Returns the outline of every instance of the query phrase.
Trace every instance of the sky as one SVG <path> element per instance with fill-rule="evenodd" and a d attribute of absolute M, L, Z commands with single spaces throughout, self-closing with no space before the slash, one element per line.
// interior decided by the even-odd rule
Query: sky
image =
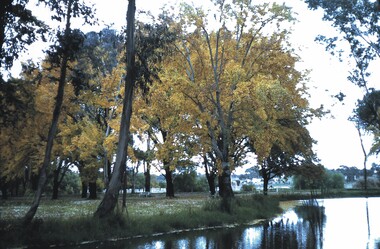
<path fill-rule="evenodd" d="M 362 90 L 350 83 L 347 79 L 350 64 L 348 59 L 342 62 L 325 51 L 324 46 L 314 42 L 315 37 L 320 34 L 327 35 L 336 33 L 329 23 L 322 21 L 322 11 L 310 11 L 302 0 L 285 1 L 297 14 L 298 22 L 292 27 L 293 31 L 291 41 L 297 49 L 297 53 L 301 58 L 301 62 L 296 65 L 301 70 L 307 69 L 311 70 L 307 84 L 311 96 L 309 100 L 311 107 L 318 108 L 322 103 L 331 113 L 320 120 L 316 118 L 308 127 L 311 135 L 317 142 L 314 149 L 324 166 L 331 169 L 337 168 L 341 165 L 363 167 L 364 158 L 359 139 L 358 133 L 353 123 L 347 120 L 355 106 L 356 101 L 363 96 Z M 92 0 L 95 6 L 100 26 L 84 27 L 81 22 L 76 24 L 83 32 L 98 31 L 106 24 L 113 24 L 113 28 L 120 30 L 123 25 L 124 27 L 128 0 Z M 136 0 L 137 10 L 148 10 L 155 14 L 159 13 L 160 8 L 167 4 L 180 1 L 166 0 Z M 27 53 L 22 56 L 21 60 L 43 57 L 41 50 L 47 45 L 35 44 Z M 331 97 L 342 91 L 346 96 L 344 104 Z M 37 16 L 44 16 L 45 20 L 49 20 L 49 12 L 40 9 Z M 371 137 L 365 137 L 365 148 L 369 150 L 371 143 Z M 197 6 L 207 3 L 207 0 L 193 0 L 192 2 Z M 372 85 L 375 86 L 375 81 L 380 79 L 380 74 L 374 74 L 372 78 Z M 369 168 L 372 162 L 379 162 L 379 158 L 372 156 L 368 161 Z M 282 3 L 284 1 L 268 0 L 255 0 L 256 3 L 268 1 Z M 17 63 L 13 71 L 19 70 Z M 378 61 L 374 68 L 380 68 Z"/>

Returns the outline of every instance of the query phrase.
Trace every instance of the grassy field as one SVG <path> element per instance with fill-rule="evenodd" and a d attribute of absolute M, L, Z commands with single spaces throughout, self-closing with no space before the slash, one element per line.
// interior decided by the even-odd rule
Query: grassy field
<path fill-rule="evenodd" d="M 125 238 L 142 235 L 149 235 L 187 229 L 195 229 L 236 224 L 251 223 L 260 219 L 266 219 L 272 217 L 281 212 L 278 198 L 250 195 L 237 197 L 232 200 L 230 212 L 222 211 L 221 199 L 217 198 L 211 198 L 206 194 L 180 194 L 175 198 L 170 199 L 160 195 L 149 197 L 129 197 L 127 201 L 127 211 L 122 212 L 120 207 L 111 218 L 101 220 L 95 219 L 92 216 L 101 200 L 86 200 L 70 197 L 65 197 L 59 200 L 43 199 L 33 222 L 29 227 L 23 227 L 21 219 L 29 207 L 31 200 L 23 198 L 16 198 L 1 202 L 0 207 L 1 216 L 0 221 L 0 248 L 30 245 L 46 246 L 54 244 L 75 244 L 83 241 L 102 240 L 113 238 Z"/>

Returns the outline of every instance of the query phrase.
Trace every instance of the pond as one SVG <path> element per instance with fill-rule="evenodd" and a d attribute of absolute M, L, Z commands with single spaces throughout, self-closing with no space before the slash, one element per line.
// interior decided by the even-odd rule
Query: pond
<path fill-rule="evenodd" d="M 250 249 L 254 248 L 267 249 L 280 249 L 284 248 L 293 249 L 334 249 L 338 248 L 361 249 L 380 249 L 380 198 L 340 198 L 338 199 L 326 199 L 314 201 L 304 201 L 294 208 L 290 209 L 280 216 L 261 225 L 249 226 L 242 226 L 230 228 L 189 232 L 114 242 L 109 242 L 96 245 L 96 248 L 145 249 L 233 249 Z M 93 244 L 88 246 L 94 248 Z"/>

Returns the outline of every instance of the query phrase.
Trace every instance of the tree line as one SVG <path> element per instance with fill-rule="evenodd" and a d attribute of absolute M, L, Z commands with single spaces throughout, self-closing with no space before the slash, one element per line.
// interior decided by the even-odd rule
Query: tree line
<path fill-rule="evenodd" d="M 231 171 L 247 163 L 248 157 L 254 155 L 267 192 L 269 180 L 276 176 L 289 175 L 309 167 L 316 167 L 318 160 L 312 149 L 314 141 L 305 127 L 313 118 L 323 116 L 323 108 L 314 109 L 310 107 L 307 98 L 307 72 L 296 70 L 296 64 L 300 59 L 289 42 L 290 32 L 286 25 L 295 21 L 290 8 L 285 5 L 271 4 L 253 4 L 247 0 L 230 2 L 213 0 L 214 10 L 205 10 L 182 2 L 176 14 L 163 10 L 161 15 L 146 22 L 135 20 L 136 5 L 134 0 L 128 0 L 127 26 L 124 34 L 108 28 L 98 32 L 83 33 L 70 27 L 72 18 L 80 18 L 91 24 L 95 22 L 96 15 L 91 8 L 76 0 L 38 1 L 52 10 L 52 20 L 65 24 L 63 30 L 53 30 L 39 20 L 26 8 L 28 1 L 7 1 L 0 8 L 1 68 L 7 71 L 24 48 L 39 38 L 43 40 L 48 36 L 55 41 L 41 62 L 24 62 L 21 75 L 17 78 L 0 77 L 1 97 L 0 169 L 2 190 L 14 182 L 22 182 L 25 187 L 30 185 L 36 194 L 30 209 L 25 218 L 26 223 L 30 222 L 37 210 L 46 181 L 50 176 L 57 187 L 67 173 L 74 165 L 80 173 L 83 193 L 89 188 L 91 198 L 96 193 L 97 185 L 102 184 L 107 191 L 94 216 L 105 217 L 114 211 L 120 193 L 128 180 L 126 167 L 132 168 L 131 178 L 136 172 L 136 168 L 143 166 L 146 192 L 150 190 L 150 173 L 153 167 L 162 172 L 166 181 L 166 195 L 174 198 L 173 172 L 178 168 L 197 166 L 204 169 L 210 193 L 216 194 L 216 184 L 222 198 L 229 199 L 234 196 L 231 185 Z"/>

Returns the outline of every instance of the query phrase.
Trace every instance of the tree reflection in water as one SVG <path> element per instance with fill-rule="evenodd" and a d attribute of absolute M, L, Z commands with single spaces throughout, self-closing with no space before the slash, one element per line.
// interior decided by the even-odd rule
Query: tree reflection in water
<path fill-rule="evenodd" d="M 301 206 L 296 207 L 294 211 L 298 218 L 294 220 L 287 218 L 283 218 L 279 220 L 275 220 L 267 223 L 263 229 L 263 236 L 261 245 L 261 249 L 283 248 L 294 249 L 304 249 L 302 248 L 318 249 L 323 248 L 323 227 L 326 221 L 326 217 L 324 211 L 324 207 L 319 205 L 319 203 L 313 199 L 312 200 L 304 201 Z"/>
<path fill-rule="evenodd" d="M 282 216 L 262 225 L 248 226 L 243 226 L 167 234 L 160 236 L 144 237 L 113 242 L 103 242 L 95 244 L 82 245 L 77 247 L 67 247 L 67 249 L 84 249 L 88 248 L 109 249 L 184 249 L 286 249 L 314 249 L 333 248 L 357 248 L 380 249 L 380 227 L 379 222 L 380 198 L 372 198 L 367 200 L 363 198 L 346 198 L 344 199 L 333 199 L 323 200 L 323 207 L 315 200 L 304 201 L 301 205 L 285 212 Z M 366 232 L 370 218 L 371 218 L 370 234 Z"/>

